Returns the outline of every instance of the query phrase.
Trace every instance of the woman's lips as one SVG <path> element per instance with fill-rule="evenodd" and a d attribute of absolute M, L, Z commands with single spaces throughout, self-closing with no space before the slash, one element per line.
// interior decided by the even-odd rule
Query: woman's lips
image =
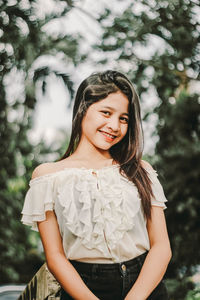
<path fill-rule="evenodd" d="M 107 139 L 105 140 L 112 141 L 116 138 L 116 136 L 106 132 L 99 130 L 102 135 Z"/>

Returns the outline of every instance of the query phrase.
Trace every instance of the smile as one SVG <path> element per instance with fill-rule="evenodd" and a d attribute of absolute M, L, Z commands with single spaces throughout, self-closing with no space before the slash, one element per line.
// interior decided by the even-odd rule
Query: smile
<path fill-rule="evenodd" d="M 99 130 L 102 134 L 110 139 L 114 140 L 116 137 L 116 136 L 103 131 Z"/>

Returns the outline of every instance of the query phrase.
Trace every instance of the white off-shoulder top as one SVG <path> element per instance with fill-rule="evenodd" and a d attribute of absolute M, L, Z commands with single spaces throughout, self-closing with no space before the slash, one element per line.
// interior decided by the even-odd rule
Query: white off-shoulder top
<path fill-rule="evenodd" d="M 45 211 L 54 210 L 56 215 L 63 242 L 64 251 L 68 259 L 88 262 L 105 263 L 122 262 L 133 258 L 147 251 L 150 247 L 145 218 L 142 211 L 141 201 L 136 186 L 126 178 L 120 174 L 118 164 L 100 169 L 72 168 L 68 168 L 30 180 L 30 187 L 26 195 L 24 205 L 22 212 L 22 222 L 27 225 L 31 226 L 33 230 L 37 230 L 37 222 L 45 220 Z M 156 171 L 152 169 L 146 168 L 152 183 L 152 188 L 155 198 L 152 197 L 152 205 L 159 206 L 166 209 L 165 203 L 166 199 L 162 187 L 157 177 Z"/>

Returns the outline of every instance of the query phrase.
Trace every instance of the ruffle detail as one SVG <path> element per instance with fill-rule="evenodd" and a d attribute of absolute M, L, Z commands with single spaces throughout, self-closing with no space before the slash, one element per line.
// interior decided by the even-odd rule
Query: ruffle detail
<path fill-rule="evenodd" d="M 151 200 L 151 204 L 154 206 L 158 206 L 164 208 L 162 209 L 166 209 L 165 201 L 166 202 L 168 201 L 165 196 L 163 188 L 158 179 L 158 174 L 156 170 L 152 168 L 148 168 L 146 169 L 149 175 L 149 177 L 152 183 L 152 189 L 154 196 Z"/>
<path fill-rule="evenodd" d="M 81 239 L 83 245 L 88 249 L 96 249 L 113 257 L 112 252 L 119 241 L 127 231 L 132 229 L 134 225 L 134 218 L 140 208 L 140 201 L 137 190 L 134 185 L 120 175 L 118 168 L 113 168 L 111 173 L 110 169 L 97 170 L 95 171 L 96 175 L 92 175 L 92 170 L 87 170 L 77 177 L 77 172 L 73 172 L 65 185 L 60 185 L 58 196 L 59 201 L 63 209 L 63 214 L 65 225 L 73 234 Z M 75 197 L 78 193 L 79 197 Z"/>
<path fill-rule="evenodd" d="M 78 237 L 81 245 L 90 250 L 95 249 L 103 253 L 103 257 L 117 259 L 119 241 L 123 239 L 124 235 L 130 231 L 138 221 L 138 216 L 141 211 L 141 201 L 138 192 L 137 187 L 124 176 L 119 173 L 119 167 L 115 166 L 98 170 L 80 168 L 70 168 L 55 173 L 42 176 L 30 181 L 30 188 L 27 192 L 22 213 L 22 222 L 37 231 L 37 222 L 46 220 L 46 211 L 50 210 L 54 210 L 57 215 L 61 233 L 68 235 L 70 231 L 74 237 Z M 152 188 L 154 195 L 152 198 L 152 205 L 159 206 L 165 208 L 166 200 L 163 189 L 157 177 L 157 172 L 152 169 L 147 169 L 152 184 Z"/>
<path fill-rule="evenodd" d="M 37 222 L 46 220 L 46 214 L 45 216 L 46 211 L 51 211 L 54 209 L 54 205 L 53 188 L 51 180 L 46 180 L 42 179 L 44 180 L 36 180 L 30 181 L 30 188 L 27 193 L 25 199 L 24 206 L 22 212 L 22 220 L 21 218 L 22 223 L 26 225 L 31 226 L 31 229 L 38 231 Z"/>

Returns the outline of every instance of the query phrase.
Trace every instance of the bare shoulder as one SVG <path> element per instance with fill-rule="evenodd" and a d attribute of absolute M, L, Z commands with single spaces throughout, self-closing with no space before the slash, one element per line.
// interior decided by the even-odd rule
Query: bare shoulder
<path fill-rule="evenodd" d="M 65 158 L 65 159 L 55 162 L 45 163 L 41 164 L 35 168 L 32 174 L 32 179 L 43 176 L 48 174 L 52 174 L 63 170 L 63 169 L 76 167 L 78 166 L 75 161 L 69 158 Z"/>
<path fill-rule="evenodd" d="M 142 167 L 146 169 L 146 168 L 152 170 L 153 170 L 153 166 L 152 168 L 151 164 L 144 160 L 141 160 Z"/>
<path fill-rule="evenodd" d="M 44 163 L 37 166 L 34 170 L 32 174 L 32 179 L 43 176 L 44 175 L 49 174 L 55 172 L 55 163 L 51 162 L 53 163 Z"/>

